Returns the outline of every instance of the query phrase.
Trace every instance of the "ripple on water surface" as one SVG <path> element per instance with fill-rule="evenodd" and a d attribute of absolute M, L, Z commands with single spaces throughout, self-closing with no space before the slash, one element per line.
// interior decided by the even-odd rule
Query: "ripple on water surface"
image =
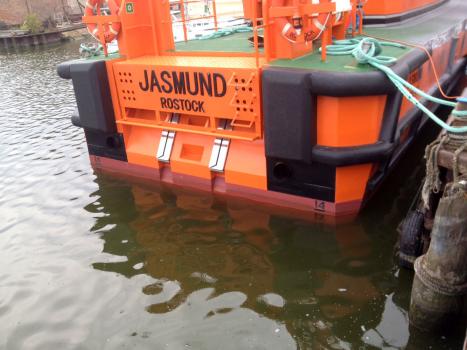
<path fill-rule="evenodd" d="M 412 349 L 451 349 L 461 342 L 438 337 L 426 339 L 410 336 L 407 323 L 407 309 L 411 275 L 396 272 L 392 258 L 392 246 L 395 241 L 394 230 L 402 211 L 386 203 L 357 221 L 333 227 L 283 218 L 263 209 L 206 195 L 151 187 L 94 173 L 90 167 L 83 132 L 71 125 L 69 118 L 74 108 L 74 96 L 70 82 L 59 79 L 54 71 L 57 63 L 76 57 L 78 42 L 60 47 L 0 56 L 0 267 L 0 349 L 297 349 L 403 349 L 409 342 Z M 397 200 L 402 203 L 410 194 L 396 186 Z M 376 214 L 381 220 L 371 220 Z"/>

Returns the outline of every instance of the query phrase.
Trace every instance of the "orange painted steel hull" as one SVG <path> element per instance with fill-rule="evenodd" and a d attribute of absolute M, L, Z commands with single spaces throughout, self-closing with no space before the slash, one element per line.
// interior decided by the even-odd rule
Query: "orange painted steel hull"
<path fill-rule="evenodd" d="M 122 27 L 118 42 L 121 58 L 70 63 L 61 70 L 61 77 L 73 80 L 82 127 L 85 131 L 92 165 L 97 169 L 143 178 L 153 182 L 198 189 L 219 195 L 238 198 L 304 213 L 314 212 L 318 215 L 347 216 L 358 212 L 415 137 L 425 121 L 401 95 L 381 72 L 359 70 L 331 69 L 289 65 L 287 60 L 312 51 L 312 45 L 306 40 L 289 41 L 284 39 L 278 24 L 280 19 L 303 16 L 305 23 L 317 12 L 332 15 L 335 4 L 328 1 L 313 5 L 305 1 L 286 0 L 283 7 L 278 2 L 264 1 L 260 10 L 256 0 L 246 1 L 250 16 L 255 17 L 261 12 L 267 25 L 263 27 L 264 49 L 247 52 L 176 52 L 173 40 L 169 2 L 133 0 L 134 11 L 122 11 L 118 17 Z M 430 44 L 434 63 L 444 86 L 449 88 L 461 74 L 467 59 L 467 38 L 464 28 L 453 36 L 442 35 Z M 424 91 L 437 94 L 436 79 L 424 53 L 416 50 L 406 51 L 392 67 L 399 74 Z M 441 0 L 369 0 L 365 8 L 366 15 L 392 16 L 436 4 Z M 339 22 L 331 23 L 322 33 L 322 49 L 332 36 L 343 39 L 350 14 L 346 12 Z M 228 141 L 228 152 L 220 169 L 211 165 L 211 159 L 219 161 L 220 151 L 216 159 L 215 146 Z M 168 146 L 169 154 L 157 155 Z M 286 63 L 274 64 L 276 58 L 283 59 Z M 165 142 L 170 132 L 170 147 Z"/>
<path fill-rule="evenodd" d="M 127 175 L 131 177 L 143 179 L 152 182 L 159 182 L 173 186 L 211 192 L 217 195 L 239 198 L 252 202 L 275 207 L 282 209 L 281 213 L 286 214 L 296 215 L 300 213 L 314 213 L 318 215 L 326 215 L 348 217 L 354 217 L 361 207 L 362 201 L 357 200 L 348 202 L 335 203 L 329 202 L 324 202 L 324 207 L 320 208 L 316 208 L 316 200 L 308 198 L 254 188 L 246 186 L 232 184 L 228 184 L 221 178 L 217 178 L 208 180 L 180 173 L 173 173 L 168 167 L 161 170 L 107 158 L 94 156 L 90 155 L 90 162 L 94 169 L 117 174 Z"/>
<path fill-rule="evenodd" d="M 319 200 L 268 190 L 267 169 L 262 129 L 250 128 L 248 132 L 216 135 L 219 131 L 211 127 L 207 133 L 196 133 L 197 126 L 204 127 L 189 117 L 182 125 L 175 126 L 157 119 L 154 110 L 161 110 L 161 105 L 151 106 L 152 100 L 140 93 L 132 93 L 143 79 L 142 70 L 137 66 L 142 64 L 147 69 L 151 69 L 150 63 L 157 64 L 161 58 L 125 61 L 107 61 L 108 74 L 115 77 L 111 87 L 118 126 L 118 130 L 124 137 L 128 163 L 91 156 L 93 167 L 119 172 L 179 186 L 191 187 L 219 194 L 238 197 L 301 211 L 324 213 L 333 216 L 356 214 L 369 195 L 367 185 L 377 169 L 377 164 L 371 163 L 335 167 L 335 201 Z M 317 96 L 317 144 L 324 147 L 352 147 L 376 143 L 382 130 L 382 123 L 387 95 L 335 97 Z M 248 58 L 228 72 L 228 84 L 235 84 L 236 76 L 239 83 L 237 89 L 242 88 L 242 82 L 259 94 L 260 80 L 253 82 L 250 78 L 259 79 L 252 58 Z M 208 167 L 210 152 L 216 136 L 232 137 L 224 173 L 220 174 L 211 171 Z M 178 130 L 169 164 L 159 162 L 155 157 L 163 129 Z M 434 86 L 435 79 L 427 62 L 410 73 L 409 80 L 421 89 L 428 90 Z M 223 103 L 206 101 L 218 109 L 214 114 L 229 118 L 235 119 L 237 104 L 243 108 L 242 99 L 230 94 Z M 447 42 L 433 50 L 434 61 L 438 72 L 445 72 L 448 68 L 447 58 L 451 43 Z M 262 124 L 260 104 L 247 101 L 254 109 L 246 111 L 245 117 L 239 117 L 258 126 Z M 161 61 L 165 70 L 178 69 L 176 64 L 193 64 L 197 60 L 168 57 Z M 192 69 L 201 72 L 220 67 L 217 58 L 204 60 L 204 67 Z M 413 108 L 410 102 L 403 100 L 399 114 L 399 122 L 403 121 Z M 457 51 L 454 59 L 459 60 L 466 52 Z M 251 70 L 238 74 L 240 66 Z M 128 102 L 128 96 L 136 96 Z M 154 119 L 153 125 L 147 122 Z"/>

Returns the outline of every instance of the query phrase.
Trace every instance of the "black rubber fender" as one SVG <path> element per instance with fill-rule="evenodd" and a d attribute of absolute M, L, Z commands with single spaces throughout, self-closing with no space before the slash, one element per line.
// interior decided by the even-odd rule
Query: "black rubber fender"
<path fill-rule="evenodd" d="M 80 122 L 80 117 L 79 112 L 77 107 L 72 114 L 71 119 L 71 121 L 73 125 L 78 127 L 82 127 L 81 120 Z"/>
<path fill-rule="evenodd" d="M 424 228 L 424 215 L 419 209 L 408 213 L 401 226 L 399 248 L 399 266 L 405 268 L 413 270 L 413 264 L 416 258 L 422 254 L 423 247 L 422 236 Z"/>

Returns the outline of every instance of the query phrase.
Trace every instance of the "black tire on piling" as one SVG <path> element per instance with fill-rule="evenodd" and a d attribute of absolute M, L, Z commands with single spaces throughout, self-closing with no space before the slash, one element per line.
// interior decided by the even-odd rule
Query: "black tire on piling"
<path fill-rule="evenodd" d="M 402 224 L 400 232 L 399 253 L 399 266 L 408 269 L 413 270 L 413 264 L 416 258 L 422 254 L 423 247 L 422 236 L 424 228 L 424 215 L 419 209 L 408 213 Z"/>

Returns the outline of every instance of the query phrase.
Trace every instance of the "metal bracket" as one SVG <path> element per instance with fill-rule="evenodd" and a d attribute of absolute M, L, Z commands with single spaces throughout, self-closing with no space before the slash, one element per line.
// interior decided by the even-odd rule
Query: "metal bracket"
<path fill-rule="evenodd" d="M 220 138 L 216 138 L 213 146 L 210 160 L 209 167 L 211 171 L 219 172 L 223 172 L 225 165 L 227 157 L 230 141 L 229 139 Z"/>
<path fill-rule="evenodd" d="M 172 150 L 176 133 L 175 131 L 163 130 L 161 136 L 158 148 L 157 155 L 157 159 L 162 162 L 169 163 Z M 170 123 L 178 124 L 181 115 L 173 113 L 170 119 Z"/>
<path fill-rule="evenodd" d="M 209 165 L 210 170 L 216 172 L 223 172 L 224 170 L 230 144 L 230 140 L 225 138 L 215 138 L 212 150 Z M 225 130 L 231 130 L 232 128 L 231 124 L 230 124 L 229 120 L 224 119 L 221 123 L 218 129 Z"/>

